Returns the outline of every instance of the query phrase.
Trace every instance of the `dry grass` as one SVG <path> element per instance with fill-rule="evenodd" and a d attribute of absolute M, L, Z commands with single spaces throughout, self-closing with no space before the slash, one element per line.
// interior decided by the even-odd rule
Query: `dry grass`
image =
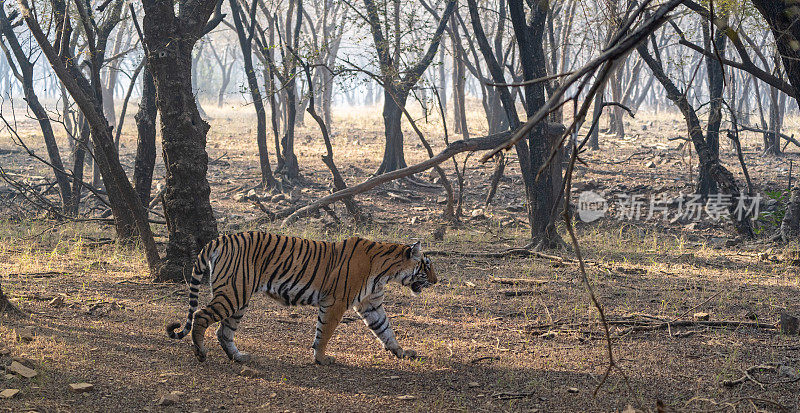
<path fill-rule="evenodd" d="M 159 409 L 179 411 L 228 410 L 257 411 L 521 411 L 619 411 L 629 404 L 654 411 L 657 399 L 673 409 L 772 410 L 776 407 L 755 399 L 771 400 L 795 412 L 800 402 L 799 383 L 760 386 L 751 381 L 730 389 L 721 386 L 721 380 L 738 378 L 744 368 L 781 361 L 797 370 L 800 339 L 765 330 L 692 328 L 629 333 L 614 327 L 614 348 L 631 386 L 615 373 L 594 399 L 591 395 L 607 362 L 600 327 L 579 281 L 576 267 L 537 258 L 480 259 L 451 256 L 433 259 L 443 280 L 417 297 L 394 285 L 387 291 L 387 309 L 403 346 L 417 350 L 424 358 L 414 361 L 397 361 L 376 342 L 360 320 L 340 325 L 329 349 L 339 363 L 326 368 L 312 364 L 310 346 L 316 312 L 311 307 L 286 308 L 257 296 L 236 337 L 240 348 L 254 356 L 250 366 L 264 373 L 261 378 L 243 378 L 209 335 L 209 361 L 197 363 L 187 341 L 168 340 L 164 325 L 183 319 L 188 301 L 183 286 L 151 284 L 142 255 L 135 249 L 102 243 L 110 234 L 107 227 L 83 223 L 58 224 L 42 220 L 0 221 L 0 266 L 4 291 L 33 316 L 27 320 L 0 318 L 0 344 L 35 367 L 40 375 L 33 380 L 3 378 L 0 388 L 21 388 L 16 398 L 0 402 L 0 410 L 91 411 Z M 608 220 L 576 228 L 590 264 L 589 275 L 610 318 L 639 313 L 670 319 L 698 306 L 715 320 L 756 320 L 773 323 L 783 309 L 800 309 L 800 275 L 786 258 L 797 246 L 774 247 L 758 240 L 721 248 L 712 238 L 728 236 L 726 224 L 709 222 L 694 228 L 683 225 Z M 411 187 L 422 196 L 409 205 L 392 200 L 381 187 L 358 198 L 378 220 L 370 225 L 334 225 L 326 216 L 302 220 L 284 233 L 334 241 L 355 234 L 374 239 L 406 242 L 420 237 L 428 250 L 495 251 L 523 244 L 528 231 L 521 213 L 505 209 L 522 201 L 518 172 L 514 164 L 486 218 L 449 228 L 443 241 L 434 241 L 431 234 L 439 225 L 439 191 Z M 578 183 L 594 180 L 610 195 L 640 183 L 659 193 L 687 192 L 691 173 L 666 138 L 681 132 L 674 115 L 642 115 L 629 128 L 634 139 L 603 138 L 603 152 L 587 155 L 590 167 L 582 170 Z M 257 164 L 249 114 L 243 110 L 206 108 L 213 120 L 208 155 L 225 161 L 211 166 L 212 202 L 224 232 L 245 229 L 279 230 L 272 224 L 257 224 L 260 213 L 248 203 L 235 203 L 233 193 L 257 182 Z M 337 112 L 334 139 L 336 158 L 349 183 L 361 181 L 377 167 L 383 142 L 376 109 L 356 113 Z M 308 184 L 296 194 L 302 204 L 328 191 L 329 173 L 319 159 L 323 147 L 311 122 L 298 132 L 298 155 Z M 757 137 L 748 135 L 745 146 L 754 177 L 762 188 L 779 187 L 786 177 L 780 166 L 797 155 L 766 161 L 755 152 Z M 466 212 L 481 206 L 491 165 L 469 163 Z M 530 327 L 555 321 L 585 324 L 545 338 Z M 0 161 L 28 174 L 48 174 L 44 169 L 13 153 Z M 159 397 L 174 390 L 185 392 L 178 405 L 166 408 L 154 406 Z M 406 134 L 409 163 L 425 158 L 412 133 Z M 83 396 L 68 392 L 67 384 L 80 381 L 94 383 L 96 390 Z M 23 325 L 33 326 L 37 337 L 27 344 L 16 340 L 14 330 Z M 126 125 L 122 161 L 132 164 L 133 140 Z M 534 284 L 505 285 L 492 283 L 492 277 L 530 278 Z M 619 164 L 609 164 L 650 146 L 653 152 Z M 435 125 L 427 125 L 433 144 L 443 147 Z M 64 293 L 67 305 L 56 309 L 47 302 Z M 643 164 L 655 154 L 661 158 L 657 168 L 647 169 Z M 727 148 L 724 162 L 737 170 Z M 506 291 L 526 291 L 530 295 L 506 296 Z M 502 395 L 514 393 L 521 398 L 505 400 Z M 773 248 L 766 260 L 757 253 Z"/>

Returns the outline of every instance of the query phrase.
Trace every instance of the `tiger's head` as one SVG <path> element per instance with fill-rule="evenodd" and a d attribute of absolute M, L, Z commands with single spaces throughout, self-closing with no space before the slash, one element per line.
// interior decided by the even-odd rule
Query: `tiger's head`
<path fill-rule="evenodd" d="M 417 242 L 404 248 L 403 252 L 404 256 L 403 269 L 396 274 L 395 279 L 401 284 L 410 288 L 414 294 L 422 293 L 422 289 L 438 282 L 437 277 L 429 258 L 425 257 L 421 250 L 419 240 Z"/>

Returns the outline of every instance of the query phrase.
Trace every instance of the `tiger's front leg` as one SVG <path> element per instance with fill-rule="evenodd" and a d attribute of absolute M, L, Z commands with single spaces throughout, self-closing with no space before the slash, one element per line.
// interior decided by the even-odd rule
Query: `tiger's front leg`
<path fill-rule="evenodd" d="M 399 345 L 384 309 L 382 301 L 379 303 L 366 303 L 356 310 L 358 314 L 362 317 L 366 325 L 383 344 L 385 349 L 390 351 L 398 358 L 416 358 L 416 352 L 412 350 L 405 350 Z"/>
<path fill-rule="evenodd" d="M 325 355 L 327 345 L 334 331 L 340 322 L 346 308 L 340 303 L 322 303 L 319 308 L 315 337 L 312 347 L 314 354 L 315 363 L 322 365 L 330 365 L 336 361 L 333 357 Z"/>

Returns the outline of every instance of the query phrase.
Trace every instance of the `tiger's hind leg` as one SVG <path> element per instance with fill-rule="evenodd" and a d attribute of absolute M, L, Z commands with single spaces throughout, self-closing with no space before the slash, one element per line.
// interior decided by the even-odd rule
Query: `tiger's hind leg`
<path fill-rule="evenodd" d="M 334 331 L 340 322 L 346 308 L 342 303 L 327 304 L 320 305 L 319 310 L 315 338 L 312 347 L 314 354 L 315 363 L 322 365 L 328 365 L 335 362 L 333 357 L 324 355 L 328 343 Z"/>
<path fill-rule="evenodd" d="M 218 340 L 229 359 L 230 359 L 238 363 L 245 363 L 250 360 L 250 355 L 239 351 L 234 341 L 234 335 L 238 327 L 239 323 L 247 308 L 247 305 L 237 311 L 231 316 L 221 322 L 216 332 Z"/>
<path fill-rule="evenodd" d="M 230 317 L 234 314 L 235 310 L 229 307 L 229 300 L 220 294 L 215 296 L 207 306 L 194 313 L 194 324 L 192 330 L 192 337 L 195 355 L 201 363 L 206 359 L 207 350 L 204 344 L 204 337 L 206 329 L 212 324 L 219 321 L 224 320 Z"/>

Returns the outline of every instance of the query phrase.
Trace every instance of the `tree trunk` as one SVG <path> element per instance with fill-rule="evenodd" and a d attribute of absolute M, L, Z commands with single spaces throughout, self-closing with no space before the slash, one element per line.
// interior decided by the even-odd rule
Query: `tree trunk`
<path fill-rule="evenodd" d="M 454 116 L 453 133 L 462 133 L 466 130 L 465 111 L 465 69 L 463 59 L 465 57 L 460 54 L 461 47 L 457 44 L 460 40 L 456 15 L 451 18 L 450 29 L 452 48 L 452 62 L 453 66 L 452 77 L 453 114 Z"/>
<path fill-rule="evenodd" d="M 200 248 L 217 236 L 217 224 L 209 201 L 210 189 L 206 176 L 208 163 L 208 157 L 205 148 L 209 125 L 201 118 L 192 87 L 192 50 L 214 7 L 215 1 L 204 1 L 190 17 L 176 16 L 172 1 L 147 0 L 143 2 L 145 13 L 143 24 L 145 45 L 148 51 L 148 66 L 152 72 L 156 89 L 156 102 L 161 118 L 161 128 L 163 155 L 166 171 L 166 188 L 164 192 L 164 210 L 168 223 L 169 240 L 166 250 L 166 260 L 156 280 L 161 281 L 181 281 L 190 279 L 193 262 Z"/>
<path fill-rule="evenodd" d="M 486 87 L 485 91 L 487 95 L 487 105 L 488 107 L 486 112 L 489 129 L 489 134 L 498 133 L 509 128 L 508 118 L 504 110 L 503 110 L 499 95 L 493 87 Z"/>
<path fill-rule="evenodd" d="M 780 228 L 780 235 L 784 242 L 797 241 L 800 236 L 800 185 L 796 185 L 793 189 L 790 199 L 787 203 L 785 215 Z"/>
<path fill-rule="evenodd" d="M 297 118 L 296 87 L 296 83 L 293 75 L 286 86 L 285 94 L 286 98 L 285 103 L 286 114 L 284 134 L 281 141 L 283 165 L 280 172 L 290 180 L 296 179 L 299 175 L 299 165 L 294 151 L 295 135 L 295 123 Z"/>
<path fill-rule="evenodd" d="M 401 124 L 403 111 L 398 104 L 404 106 L 407 99 L 407 95 L 398 93 L 385 84 L 384 87 L 384 100 L 383 115 L 385 131 L 385 149 L 382 163 L 375 174 L 380 174 L 404 168 L 407 166 L 404 156 L 404 150 L 403 146 L 404 139 Z"/>
<path fill-rule="evenodd" d="M 334 82 L 333 74 L 326 70 L 322 70 L 322 77 L 321 106 L 323 119 L 328 128 L 331 128 L 332 124 L 332 101 Z M 370 91 L 372 90 L 371 83 L 366 84 L 368 85 Z M 372 99 L 370 97 L 368 105 L 372 105 Z"/>
<path fill-rule="evenodd" d="M 72 184 L 70 206 L 71 210 L 66 213 L 74 217 L 78 215 L 83 185 L 84 168 L 86 159 L 85 158 L 88 147 L 90 135 L 88 124 L 84 116 L 79 111 L 78 122 L 78 127 L 79 141 L 75 145 L 72 158 L 73 164 L 72 174 L 73 180 Z"/>
<path fill-rule="evenodd" d="M 281 153 L 280 140 L 280 117 L 281 119 L 280 109 L 276 93 L 274 73 L 268 68 L 265 68 L 264 77 L 266 85 L 266 91 L 268 95 L 270 110 L 271 124 L 274 137 L 276 160 L 276 171 L 282 168 L 284 163 Z"/>
<path fill-rule="evenodd" d="M 556 173 L 561 176 L 561 164 L 550 163 L 536 180 L 536 175 L 545 164 L 550 155 L 556 137 L 547 133 L 546 125 L 540 124 L 532 129 L 528 136 L 529 150 L 529 177 L 526 181 L 529 221 L 531 225 L 531 236 L 533 244 L 536 248 L 549 248 L 559 246 L 562 242 L 555 228 L 556 209 L 559 201 L 554 195 L 554 177 Z M 544 29 L 548 9 L 546 3 L 536 3 L 531 11 L 529 20 L 526 16 L 522 0 L 510 0 L 509 5 L 511 18 L 520 51 L 520 60 L 525 81 L 546 76 L 543 42 Z M 545 102 L 545 90 L 542 81 L 525 87 L 525 105 L 528 116 L 533 115 Z"/>
<path fill-rule="evenodd" d="M 595 96 L 594 100 L 592 124 L 597 124 L 598 126 L 592 129 L 591 132 L 588 143 L 589 149 L 595 150 L 599 150 L 599 118 L 602 116 L 604 104 L 604 96 L 605 84 L 599 88 Z"/>
<path fill-rule="evenodd" d="M 151 192 L 153 174 L 156 156 L 156 120 L 157 112 L 155 83 L 152 74 L 146 62 L 142 80 L 143 89 L 138 112 L 135 116 L 135 120 L 138 134 L 136 155 L 134 169 L 134 185 L 140 201 L 145 208 L 149 205 Z"/>
<path fill-rule="evenodd" d="M 783 109 L 785 102 L 785 94 L 779 92 L 776 88 L 770 87 L 769 100 L 770 105 L 769 112 L 769 126 L 764 134 L 764 154 L 779 155 L 781 152 L 779 135 L 781 131 L 783 118 Z"/>
<path fill-rule="evenodd" d="M 12 303 L 10 301 L 3 291 L 1 283 L 0 285 L 0 314 L 9 314 L 17 316 L 25 316 L 26 314 L 16 306 Z"/>
<path fill-rule="evenodd" d="M 218 94 L 218 98 L 217 105 L 218 107 L 222 107 L 224 103 L 224 96 L 228 88 L 229 82 L 230 84 L 231 74 L 233 66 L 232 65 L 226 69 L 223 68 L 224 72 L 222 74 L 222 80 Z"/>
<path fill-rule="evenodd" d="M 800 101 L 800 47 L 796 44 L 800 38 L 800 25 L 797 24 L 796 7 L 795 3 L 790 1 L 756 0 L 752 0 L 753 4 L 769 25 L 776 43 L 777 50 L 782 59 L 785 72 L 795 92 L 793 97 L 796 101 Z"/>
<path fill-rule="evenodd" d="M 723 67 L 717 58 L 705 57 L 707 69 L 710 99 L 708 119 L 705 141 L 711 156 L 719 160 L 719 133 L 722 117 L 722 106 L 724 85 L 725 81 Z M 699 171 L 698 193 L 705 199 L 710 195 L 718 193 L 716 183 L 712 177 L 709 169 L 712 165 L 708 163 L 701 163 Z M 724 55 L 726 42 L 726 36 L 724 32 L 718 30 L 712 40 L 709 29 L 709 24 L 706 20 L 703 24 L 703 34 L 706 49 L 710 50 L 712 41 L 714 42 L 714 48 L 720 55 Z"/>
<path fill-rule="evenodd" d="M 257 119 L 257 143 L 259 154 L 259 159 L 261 174 L 261 185 L 266 188 L 273 188 L 276 184 L 275 179 L 272 173 L 267 145 L 267 136 L 266 113 L 252 60 L 252 31 L 255 27 L 255 7 L 252 7 L 249 19 L 250 28 L 246 29 L 241 15 L 242 11 L 239 7 L 237 0 L 230 0 L 230 5 L 236 29 L 237 36 L 243 56 L 244 67 Z"/>
<path fill-rule="evenodd" d="M 437 89 L 441 103 L 444 112 L 447 113 L 447 94 L 446 90 L 445 59 L 445 53 L 439 53 L 439 73 L 438 77 L 439 85 Z"/>
<path fill-rule="evenodd" d="M 616 138 L 620 139 L 625 136 L 624 121 L 623 119 L 624 113 L 622 108 L 618 106 L 613 106 L 610 115 L 610 131 L 614 133 Z M 622 80 L 624 65 L 622 65 L 610 79 L 610 88 L 613 102 L 622 103 Z"/>

